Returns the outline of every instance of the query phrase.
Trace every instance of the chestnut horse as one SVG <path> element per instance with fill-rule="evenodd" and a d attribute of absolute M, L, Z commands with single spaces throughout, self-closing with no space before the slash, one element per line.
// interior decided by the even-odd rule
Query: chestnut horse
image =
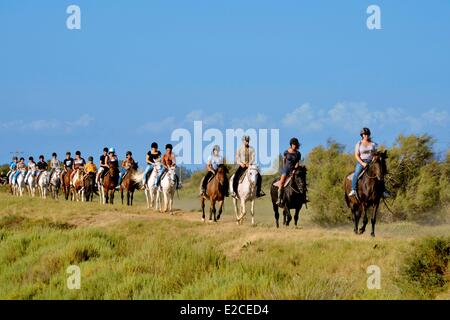
<path fill-rule="evenodd" d="M 139 188 L 140 183 L 138 179 L 135 176 L 137 172 L 138 167 L 138 163 L 134 163 L 126 172 L 124 177 L 120 186 L 121 197 L 122 203 L 123 205 L 124 197 L 124 189 L 126 189 L 127 193 L 127 205 L 131 205 L 132 207 L 134 191 Z"/>
<path fill-rule="evenodd" d="M 358 234 L 358 227 L 360 218 L 363 213 L 363 225 L 359 230 L 359 234 L 364 233 L 368 222 L 368 215 L 369 207 L 371 210 L 371 219 L 372 229 L 371 236 L 375 237 L 375 228 L 377 211 L 384 191 L 384 177 L 387 173 L 386 159 L 387 157 L 387 151 L 382 152 L 378 151 L 375 152 L 372 160 L 368 165 L 358 182 L 357 191 L 357 197 L 349 197 L 348 195 L 351 190 L 351 174 L 346 176 L 344 182 L 345 199 L 347 206 L 351 209 L 354 226 L 354 230 L 355 234 Z"/>
<path fill-rule="evenodd" d="M 72 169 L 67 169 L 67 170 L 62 172 L 61 176 L 62 188 L 65 196 L 65 200 L 68 200 L 70 195 L 71 195 L 70 178 L 71 172 L 72 174 Z"/>
<path fill-rule="evenodd" d="M 223 204 L 228 187 L 228 180 L 227 176 L 228 170 L 224 164 L 219 165 L 213 178 L 207 183 L 206 194 L 205 196 L 201 196 L 202 218 L 203 223 L 205 220 L 205 200 L 210 200 L 210 214 L 209 221 L 212 222 L 214 217 L 214 222 L 217 222 L 220 218 L 223 208 Z M 216 202 L 218 202 L 219 208 L 218 216 L 216 218 Z"/>
<path fill-rule="evenodd" d="M 101 195 L 101 198 L 103 198 L 103 204 L 107 204 L 108 202 L 112 204 L 113 204 L 114 200 L 114 195 L 117 184 L 118 186 L 119 174 L 119 170 L 115 165 L 114 167 L 110 167 L 108 171 L 105 175 L 103 179 L 101 181 L 101 185 L 99 186 Z"/>

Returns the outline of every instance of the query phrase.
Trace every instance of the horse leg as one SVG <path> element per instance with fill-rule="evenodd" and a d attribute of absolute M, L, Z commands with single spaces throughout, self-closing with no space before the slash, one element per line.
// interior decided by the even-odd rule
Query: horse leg
<path fill-rule="evenodd" d="M 375 228 L 377 212 L 379 206 L 379 202 L 372 207 L 372 212 L 371 219 L 372 229 L 371 236 L 374 237 L 375 237 Z"/>
<path fill-rule="evenodd" d="M 132 191 L 131 194 L 130 204 L 132 207 L 133 203 L 134 191 Z"/>
<path fill-rule="evenodd" d="M 362 234 L 364 233 L 368 222 L 368 216 L 367 214 L 368 208 L 363 205 L 361 205 L 363 217 L 363 226 L 359 229 L 359 233 Z"/>
<path fill-rule="evenodd" d="M 352 213 L 354 225 L 354 233 L 357 234 L 358 234 L 358 228 L 360 216 L 360 213 L 358 207 L 355 205 L 353 205 L 352 209 Z"/>
<path fill-rule="evenodd" d="M 252 218 L 252 225 L 255 225 L 254 212 L 254 206 L 255 202 L 254 198 L 251 202 L 251 209 L 250 207 Z"/>
<path fill-rule="evenodd" d="M 299 213 L 301 209 L 301 204 L 300 207 L 296 208 L 295 207 L 295 212 L 294 217 L 295 227 L 299 226 L 298 225 L 299 215 Z"/>
<path fill-rule="evenodd" d="M 287 226 L 289 226 L 290 222 L 292 219 L 291 212 L 290 214 L 290 210 L 286 205 L 284 211 L 285 209 L 286 225 Z"/>
<path fill-rule="evenodd" d="M 217 220 L 219 220 L 222 213 L 223 208 L 224 200 L 223 200 L 219 202 L 219 212 L 217 218 Z"/>
<path fill-rule="evenodd" d="M 120 190 L 121 196 L 122 206 L 124 203 L 124 198 L 123 189 L 121 186 Z"/>
<path fill-rule="evenodd" d="M 215 216 L 215 202 L 217 201 L 213 200 L 212 200 L 210 204 L 210 213 L 209 222 L 212 222 L 212 217 L 214 213 Z"/>
<path fill-rule="evenodd" d="M 241 225 L 243 222 L 243 220 L 246 214 L 246 210 L 245 199 L 241 198 L 240 205 L 240 217 L 239 219 Z"/>
<path fill-rule="evenodd" d="M 201 200 L 202 216 L 202 220 L 204 223 L 205 219 L 205 199 L 202 195 Z"/>
<path fill-rule="evenodd" d="M 233 197 L 232 199 L 235 213 L 236 217 L 236 222 L 239 226 L 239 217 L 237 203 L 237 199 Z"/>
<path fill-rule="evenodd" d="M 111 190 L 110 199 L 110 204 L 114 204 L 114 196 L 115 190 L 113 190 L 115 189 Z"/>
<path fill-rule="evenodd" d="M 279 209 L 278 205 L 274 204 L 276 203 L 271 203 L 273 204 L 274 215 L 275 217 L 276 227 L 279 228 Z"/>

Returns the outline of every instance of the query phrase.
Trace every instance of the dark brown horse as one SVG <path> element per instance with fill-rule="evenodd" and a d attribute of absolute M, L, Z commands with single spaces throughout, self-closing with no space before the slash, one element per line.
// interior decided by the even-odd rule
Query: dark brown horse
<path fill-rule="evenodd" d="M 119 169 L 115 166 L 111 166 L 106 174 L 102 180 L 102 187 L 101 185 L 102 190 L 101 190 L 103 198 L 103 203 L 105 204 L 109 203 L 113 204 L 114 200 L 114 195 L 117 184 L 118 186 L 119 174 Z"/>
<path fill-rule="evenodd" d="M 65 196 L 65 200 L 69 200 L 69 197 L 71 194 L 70 178 L 72 171 L 72 169 L 67 169 L 67 170 L 62 172 L 61 177 L 62 188 Z"/>
<path fill-rule="evenodd" d="M 124 196 L 124 189 L 126 189 L 127 193 L 127 205 L 131 205 L 132 206 L 133 201 L 134 191 L 139 188 L 139 184 L 140 184 L 139 180 L 135 177 L 136 173 L 137 173 L 138 165 L 137 163 L 133 163 L 133 165 L 127 170 L 121 183 L 120 188 L 122 204 L 123 204 Z"/>
<path fill-rule="evenodd" d="M 359 234 L 364 233 L 368 222 L 368 212 L 371 208 L 371 219 L 372 229 L 371 236 L 375 237 L 375 228 L 377 212 L 384 190 L 384 178 L 387 173 L 386 159 L 387 157 L 387 151 L 381 152 L 379 151 L 374 153 L 372 161 L 368 165 L 362 176 L 358 182 L 357 193 L 357 197 L 348 197 L 351 190 L 351 180 L 349 174 L 345 178 L 344 184 L 345 200 L 352 213 L 352 217 L 354 224 L 354 230 L 355 234 L 358 234 L 358 225 L 362 214 L 363 216 L 363 225 L 359 230 Z"/>
<path fill-rule="evenodd" d="M 284 187 L 284 191 L 282 197 L 282 205 L 278 206 L 276 203 L 278 199 L 278 186 L 277 186 L 279 179 L 277 179 L 272 183 L 271 190 L 271 198 L 275 217 L 276 227 L 279 228 L 279 207 L 283 208 L 283 225 L 288 226 L 293 217 L 290 212 L 291 208 L 295 210 L 294 218 L 295 226 L 297 227 L 299 217 L 299 213 L 302 207 L 302 205 L 307 203 L 306 176 L 306 167 L 300 165 L 291 175 L 290 180 Z"/>
<path fill-rule="evenodd" d="M 89 172 L 91 173 L 86 174 L 84 178 L 84 183 L 85 197 L 87 202 L 92 201 L 94 193 L 96 193 L 95 186 L 95 173 L 93 172 Z"/>
<path fill-rule="evenodd" d="M 219 167 L 217 168 L 215 176 L 207 183 L 206 191 L 206 195 L 201 197 L 202 217 L 202 221 L 205 221 L 205 201 L 208 200 L 210 201 L 210 215 L 209 220 L 210 222 L 219 220 L 223 209 L 223 204 L 228 188 L 228 180 L 227 176 L 228 172 L 228 168 L 224 165 L 219 165 Z M 216 202 L 219 206 L 219 210 L 218 215 L 216 218 Z"/>

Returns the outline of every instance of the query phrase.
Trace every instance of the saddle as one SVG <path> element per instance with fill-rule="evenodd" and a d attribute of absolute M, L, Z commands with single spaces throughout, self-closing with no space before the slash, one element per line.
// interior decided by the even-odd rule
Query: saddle
<path fill-rule="evenodd" d="M 284 187 L 290 186 L 289 185 L 292 179 L 292 174 L 290 174 L 287 178 L 284 184 Z M 273 187 L 274 186 L 278 188 L 280 188 L 280 179 L 279 179 L 273 183 Z"/>
<path fill-rule="evenodd" d="M 366 166 L 362 171 L 358 177 L 358 180 L 361 179 L 361 178 L 367 170 L 368 168 L 368 166 Z M 352 180 L 354 175 L 354 172 L 350 173 L 348 176 L 347 174 L 347 179 L 350 180 Z"/>

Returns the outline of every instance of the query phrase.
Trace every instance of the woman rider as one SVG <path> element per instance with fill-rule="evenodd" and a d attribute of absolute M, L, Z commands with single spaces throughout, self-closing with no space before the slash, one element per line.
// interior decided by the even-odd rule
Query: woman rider
<path fill-rule="evenodd" d="M 75 159 L 73 161 L 73 167 L 74 169 L 70 177 L 71 184 L 73 187 L 73 179 L 75 175 L 79 168 L 82 171 L 84 171 L 84 167 L 86 163 L 85 159 L 81 157 L 81 153 L 80 151 L 76 151 L 75 155 Z"/>
<path fill-rule="evenodd" d="M 217 144 L 213 148 L 211 155 L 208 157 L 207 162 L 207 168 L 208 172 L 207 173 L 203 179 L 201 185 L 201 190 L 200 195 L 203 196 L 206 194 L 206 190 L 207 184 L 211 177 L 215 175 L 216 171 L 220 165 L 224 163 L 223 158 L 220 154 L 220 148 Z"/>
<path fill-rule="evenodd" d="M 37 164 L 38 171 L 37 176 L 37 181 L 38 181 L 40 176 L 42 172 L 47 171 L 48 167 L 48 163 L 45 160 L 45 159 L 43 155 L 40 155 L 39 158 L 39 162 Z"/>
<path fill-rule="evenodd" d="M 51 180 L 53 173 L 58 169 L 60 169 L 61 165 L 61 164 L 60 160 L 57 159 L 57 155 L 54 151 L 52 154 L 52 158 L 50 162 L 50 169 L 51 167 L 50 176 L 49 175 L 50 179 Z"/>
<path fill-rule="evenodd" d="M 158 149 L 158 144 L 154 141 L 151 145 L 151 149 L 146 155 L 146 161 L 147 165 L 143 176 L 143 187 L 144 189 L 147 182 L 147 175 L 151 174 L 151 173 L 154 168 L 155 163 L 156 159 L 160 158 L 161 157 L 161 153 Z"/>
<path fill-rule="evenodd" d="M 99 182 L 99 179 L 103 172 L 107 172 L 106 171 L 108 168 L 108 148 L 106 147 L 103 148 L 103 153 L 100 157 L 100 168 L 96 176 L 96 184 L 100 183 Z"/>
<path fill-rule="evenodd" d="M 119 182 L 117 188 L 121 185 L 123 177 L 128 169 L 129 169 L 136 164 L 133 158 L 132 157 L 132 153 L 131 151 L 127 151 L 126 154 L 126 159 L 122 161 L 121 168 L 121 170 L 119 174 Z"/>
<path fill-rule="evenodd" d="M 118 170 L 119 165 L 119 161 L 118 158 L 115 153 L 115 148 L 111 147 L 109 150 L 107 166 L 108 170 Z"/>
<path fill-rule="evenodd" d="M 365 127 L 360 131 L 361 140 L 357 142 L 355 146 L 355 150 L 354 154 L 357 161 L 354 174 L 352 178 L 352 189 L 348 196 L 357 196 L 357 184 L 359 176 L 365 167 L 372 161 L 374 152 L 376 152 L 378 145 L 372 141 L 371 136 L 371 132 L 369 128 Z M 385 197 L 389 197 L 389 193 L 386 191 L 384 191 L 383 196 Z"/>
<path fill-rule="evenodd" d="M 13 175 L 15 174 L 17 166 L 18 159 L 17 156 L 14 156 L 11 163 L 10 162 L 9 171 L 7 175 L 9 182 L 11 185 Z"/>
<path fill-rule="evenodd" d="M 300 146 L 298 139 L 294 137 L 290 139 L 290 148 L 284 151 L 283 158 L 283 168 L 282 166 L 281 176 L 279 184 L 277 205 L 282 205 L 282 197 L 284 189 L 284 184 L 288 175 L 290 175 L 300 164 L 301 154 L 298 150 Z"/>
<path fill-rule="evenodd" d="M 12 182 L 13 186 L 16 182 L 17 180 L 17 178 L 22 170 L 26 170 L 26 167 L 25 160 L 22 156 L 17 164 L 17 169 L 14 175 L 13 174 Z"/>
<path fill-rule="evenodd" d="M 165 149 L 166 147 L 166 152 L 163 156 L 162 161 L 162 166 L 157 178 L 155 182 L 155 187 L 158 187 L 160 183 L 161 178 L 164 172 L 173 166 L 176 166 L 176 158 L 174 153 L 172 152 L 173 148 L 172 144 L 166 144 Z M 179 182 L 178 175 L 175 174 L 176 182 L 176 189 L 180 188 L 179 187 Z"/>
<path fill-rule="evenodd" d="M 36 162 L 35 164 L 34 159 L 31 155 L 29 158 L 28 169 L 28 171 L 25 177 L 25 183 L 27 183 L 29 176 L 32 174 L 36 175 L 37 173 L 36 166 Z"/>

